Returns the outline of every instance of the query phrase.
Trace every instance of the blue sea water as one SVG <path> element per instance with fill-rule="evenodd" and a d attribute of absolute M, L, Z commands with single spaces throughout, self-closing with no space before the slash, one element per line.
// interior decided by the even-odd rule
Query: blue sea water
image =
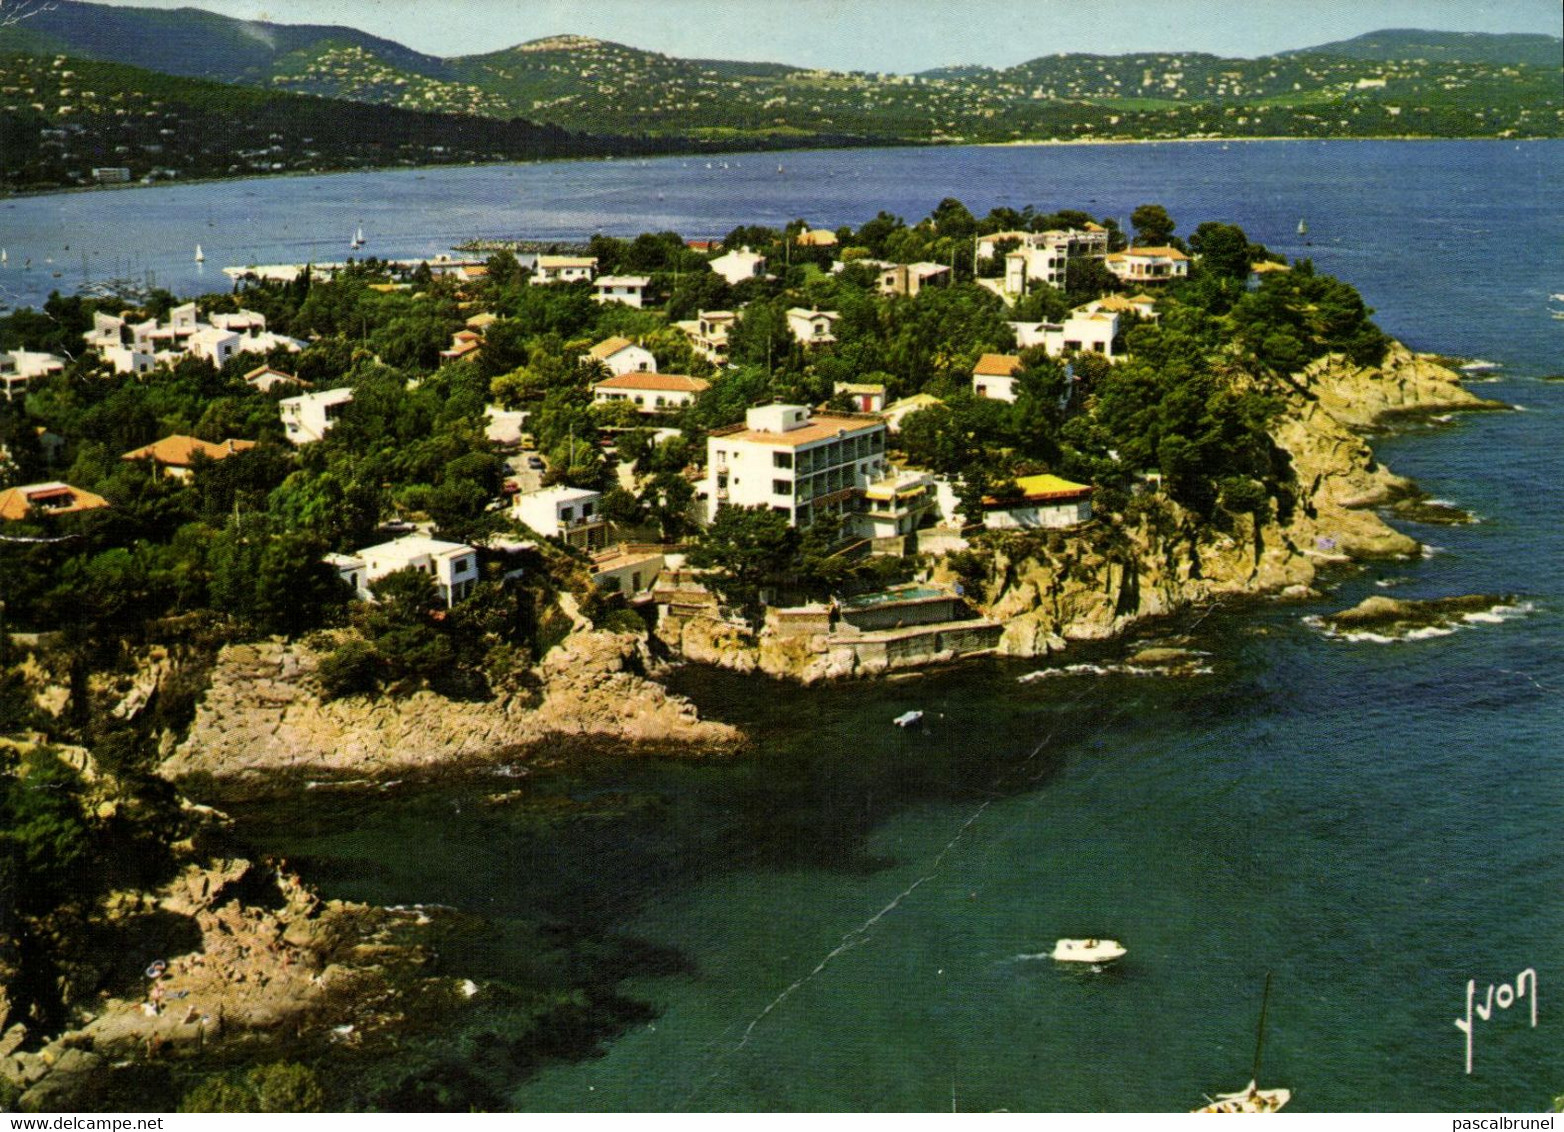
<path fill-rule="evenodd" d="M 656 1012 L 605 1043 L 601 1056 L 509 1071 L 478 1057 L 463 1062 L 511 1106 L 555 1110 L 1176 1110 L 1247 1083 L 1262 984 L 1274 974 L 1262 1083 L 1291 1086 L 1296 1110 L 1537 1110 L 1564 1089 L 1564 729 L 1560 485 L 1564 386 L 1564 321 L 1549 319 L 1547 296 L 1564 290 L 1561 142 L 1291 142 L 812 153 L 730 158 L 728 171 L 681 159 L 383 173 L 32 198 L 0 207 L 0 242 L 11 254 L 2 283 L 35 302 L 37 280 L 17 284 L 19 248 L 39 263 L 47 239 L 131 262 L 179 292 L 210 288 L 214 263 L 336 258 L 361 220 L 376 255 L 431 254 L 468 235 L 570 238 L 662 228 L 718 235 L 740 222 L 862 223 L 882 207 L 914 220 L 951 195 L 981 214 L 995 204 L 1077 207 L 1120 218 L 1148 200 L 1164 203 L 1186 231 L 1205 218 L 1237 222 L 1255 239 L 1357 284 L 1387 330 L 1415 348 L 1483 358 L 1503 367 L 1476 391 L 1521 407 L 1376 439 L 1383 460 L 1482 520 L 1464 528 L 1404 525 L 1431 553 L 1329 578 L 1326 596 L 1309 604 L 1237 603 L 1148 633 L 1191 632 L 1211 671 L 1183 679 L 1084 672 L 1021 683 L 1041 663 L 983 662 L 908 679 L 805 690 L 687 667 L 675 679 L 709 714 L 745 725 L 755 749 L 728 763 L 616 760 L 528 784 L 535 800 L 561 795 L 591 811 L 541 827 L 534 811 L 478 804 L 507 780 L 327 800 L 324 793 L 238 819 L 260 848 L 305 861 L 329 895 L 387 903 L 449 903 L 495 924 L 491 945 L 446 955 L 446 971 L 492 986 L 527 968 L 539 919 L 640 947 L 617 988 Z M 1386 643 L 1326 638 L 1306 619 L 1382 592 L 1410 598 L 1493 593 L 1513 612 L 1442 636 Z M 1473 1023 L 1473 1072 L 1465 1072 L 1466 987 L 1512 984 L 1527 969 L 1536 971 L 1538 1025 L 1523 1002 Z M 1130 955 L 1101 975 L 1065 970 L 1035 956 L 1070 934 L 1123 939 Z M 479 993 L 471 1020 L 446 1037 L 453 1051 L 507 1025 Z M 902 732 L 888 721 L 911 707 L 925 711 L 925 727 Z M 1110 667 L 1117 645 L 1061 659 Z M 204 279 L 183 259 L 198 240 L 208 253 Z"/>

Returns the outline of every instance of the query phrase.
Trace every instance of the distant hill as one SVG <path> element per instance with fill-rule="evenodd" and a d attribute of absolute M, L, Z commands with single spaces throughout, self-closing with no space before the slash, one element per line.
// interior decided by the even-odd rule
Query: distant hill
<path fill-rule="evenodd" d="M 1387 31 L 1277 56 L 1241 60 L 1191 52 L 1047 55 L 1009 68 L 954 64 L 910 76 L 808 69 L 769 63 L 684 59 L 589 37 L 560 35 L 477 55 L 439 59 L 351 28 L 237 20 L 194 9 L 156 10 L 58 0 L 0 33 L 0 54 L 108 60 L 189 77 L 418 111 L 540 123 L 577 133 L 728 147 L 1146 138 L 1301 136 L 1554 137 L 1564 135 L 1559 41 L 1546 36 Z M 17 88 L 0 112 L 59 113 Z"/>
<path fill-rule="evenodd" d="M 117 62 L 166 73 L 233 83 L 265 83 L 277 59 L 326 41 L 358 47 L 405 71 L 438 76 L 443 73 L 442 60 L 352 28 L 337 26 L 289 25 L 239 20 L 195 8 L 161 9 L 111 6 L 71 0 L 54 0 L 36 6 L 26 18 L 0 31 L 0 50 L 13 50 L 12 41 L 29 50 L 35 43 L 75 57 Z"/>
<path fill-rule="evenodd" d="M 1284 54 L 1288 55 L 1317 54 L 1368 60 L 1424 60 L 1428 61 L 1497 64 L 1516 64 L 1557 69 L 1564 65 L 1564 38 L 1539 34 L 1507 33 L 1503 34 L 1446 32 L 1410 29 L 1387 29 Z"/>

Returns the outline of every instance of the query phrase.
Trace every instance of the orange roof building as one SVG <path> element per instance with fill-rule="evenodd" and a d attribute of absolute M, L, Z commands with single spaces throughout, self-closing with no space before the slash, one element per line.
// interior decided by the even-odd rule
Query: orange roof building
<path fill-rule="evenodd" d="M 13 521 L 27 518 L 35 511 L 46 514 L 67 514 L 109 507 L 108 501 L 102 497 L 62 482 L 54 481 L 10 488 L 0 492 L 0 521 Z"/>
<path fill-rule="evenodd" d="M 255 441 L 231 439 L 215 444 L 185 435 L 174 435 L 124 454 L 121 458 L 129 461 L 150 460 L 165 470 L 166 474 L 180 479 L 189 475 L 197 456 L 216 461 L 255 447 Z"/>
<path fill-rule="evenodd" d="M 599 381 L 593 387 L 594 403 L 627 401 L 635 405 L 640 412 L 652 414 L 678 408 L 688 404 L 710 387 L 710 383 L 702 379 L 684 375 L 631 371 Z"/>

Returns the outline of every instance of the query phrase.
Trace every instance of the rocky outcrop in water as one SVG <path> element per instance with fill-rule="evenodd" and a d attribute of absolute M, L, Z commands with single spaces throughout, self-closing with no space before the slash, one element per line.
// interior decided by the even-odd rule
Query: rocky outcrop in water
<path fill-rule="evenodd" d="M 1393 641 L 1445 635 L 1465 626 L 1502 621 L 1528 613 L 1532 607 L 1511 595 L 1474 594 L 1427 599 L 1399 599 L 1378 595 L 1370 596 L 1352 608 L 1309 620 L 1329 636 L 1353 640 Z"/>
<path fill-rule="evenodd" d="M 315 675 L 319 658 L 303 645 L 276 640 L 224 647 L 186 738 L 158 768 L 166 778 L 205 773 L 220 777 L 272 771 L 364 775 L 393 773 L 411 768 L 493 758 L 563 736 L 628 744 L 677 744 L 692 750 L 729 748 L 742 737 L 732 726 L 701 720 L 693 704 L 646 677 L 650 662 L 642 638 L 632 633 L 584 632 L 573 634 L 546 656 L 537 671 L 542 692 L 516 693 L 485 702 L 458 702 L 425 690 L 400 698 L 353 697 L 323 702 Z"/>

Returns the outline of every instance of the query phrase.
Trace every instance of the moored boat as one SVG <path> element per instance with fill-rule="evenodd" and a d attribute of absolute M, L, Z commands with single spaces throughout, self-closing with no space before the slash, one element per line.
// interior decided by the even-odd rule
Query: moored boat
<path fill-rule="evenodd" d="M 1062 938 L 1057 941 L 1051 957 L 1057 961 L 1100 964 L 1116 960 L 1127 954 L 1127 949 L 1116 940 L 1093 938 L 1078 939 Z"/>

